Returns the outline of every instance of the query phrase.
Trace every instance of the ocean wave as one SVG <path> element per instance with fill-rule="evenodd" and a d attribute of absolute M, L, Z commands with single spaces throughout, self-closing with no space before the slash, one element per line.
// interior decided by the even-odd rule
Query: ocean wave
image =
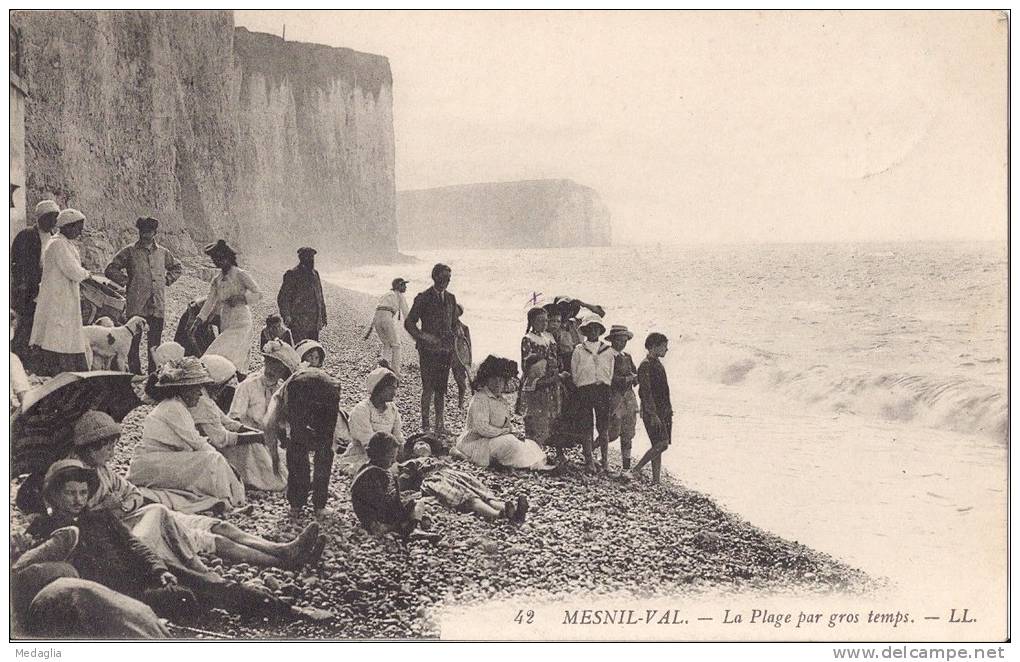
<path fill-rule="evenodd" d="M 986 384 L 964 377 L 941 377 L 900 372 L 844 374 L 835 366 L 817 364 L 806 368 L 790 369 L 765 352 L 756 351 L 740 356 L 724 351 L 715 353 L 715 362 L 701 352 L 697 370 L 703 377 L 720 384 L 753 388 L 802 401 L 822 411 L 860 416 L 969 434 L 979 434 L 1005 441 L 1008 437 L 1008 402 L 1004 393 Z"/>

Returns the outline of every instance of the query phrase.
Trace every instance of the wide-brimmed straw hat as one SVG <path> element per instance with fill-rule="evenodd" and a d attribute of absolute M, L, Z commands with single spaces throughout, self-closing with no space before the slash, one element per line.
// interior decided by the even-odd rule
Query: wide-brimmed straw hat
<path fill-rule="evenodd" d="M 159 366 L 156 372 L 156 383 L 152 385 L 156 388 L 168 388 L 184 386 L 204 385 L 214 383 L 208 371 L 199 359 L 194 357 L 186 357 L 179 360 L 171 361 Z"/>
<path fill-rule="evenodd" d="M 77 446 L 89 446 L 105 440 L 117 437 L 121 434 L 121 426 L 109 415 L 101 411 L 89 410 L 84 413 L 74 425 L 73 444 Z"/>
<path fill-rule="evenodd" d="M 602 317 L 594 313 L 588 313 L 581 318 L 577 328 L 582 331 L 588 327 L 594 325 L 598 325 L 602 330 L 604 334 L 606 327 L 602 318 Z"/>
<path fill-rule="evenodd" d="M 263 347 L 261 351 L 262 355 L 267 358 L 277 360 L 293 373 L 300 367 L 301 360 L 294 348 L 288 344 L 282 341 L 274 339 L 267 342 Z"/>
<path fill-rule="evenodd" d="M 613 325 L 607 335 L 608 338 L 617 337 L 624 337 L 628 339 L 634 339 L 634 334 L 624 325 Z"/>

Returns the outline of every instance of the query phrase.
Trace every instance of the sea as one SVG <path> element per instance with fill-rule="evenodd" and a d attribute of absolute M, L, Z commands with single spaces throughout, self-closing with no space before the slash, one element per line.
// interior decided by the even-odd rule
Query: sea
<path fill-rule="evenodd" d="M 676 245 L 510 250 L 451 250 L 413 252 L 417 264 L 367 265 L 323 276 L 331 283 L 380 296 L 396 275 L 410 279 L 408 298 L 430 286 L 430 266 L 439 261 L 452 266 L 451 290 L 465 309 L 463 320 L 471 329 L 475 362 L 492 353 L 517 360 L 528 308 L 565 294 L 605 307 L 607 324 L 626 324 L 636 335 L 628 348 L 638 363 L 644 356 L 643 339 L 653 329 L 668 336 L 671 349 L 665 358 L 676 414 L 672 443 L 663 465 L 682 483 L 760 527 L 832 555 L 888 581 L 906 596 L 969 597 L 1004 610 L 1006 585 L 1008 404 L 1007 395 L 1007 247 L 1005 243 L 808 244 Z M 641 452 L 649 445 L 640 426 L 634 450 Z"/>

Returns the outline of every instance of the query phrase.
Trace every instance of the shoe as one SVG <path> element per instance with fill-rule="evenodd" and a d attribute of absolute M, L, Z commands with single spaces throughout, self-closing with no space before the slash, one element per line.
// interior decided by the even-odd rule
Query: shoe
<path fill-rule="evenodd" d="M 513 521 L 518 524 L 523 524 L 530 507 L 527 497 L 523 493 L 517 497 L 516 511 L 513 517 Z"/>
<path fill-rule="evenodd" d="M 322 508 L 314 510 L 314 516 L 317 520 L 322 521 L 328 517 L 332 516 L 335 512 L 331 509 L 327 508 Z"/>
<path fill-rule="evenodd" d="M 289 514 L 291 518 L 296 519 L 300 518 L 303 513 L 303 507 L 296 507 L 292 506 L 289 510 Z"/>
<path fill-rule="evenodd" d="M 517 510 L 515 504 L 510 501 L 506 501 L 502 512 L 502 516 L 506 519 L 511 521 L 515 521 Z"/>

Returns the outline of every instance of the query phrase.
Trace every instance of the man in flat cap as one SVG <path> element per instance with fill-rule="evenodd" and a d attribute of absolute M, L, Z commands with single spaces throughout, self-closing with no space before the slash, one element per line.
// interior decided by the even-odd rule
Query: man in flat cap
<path fill-rule="evenodd" d="M 42 253 L 51 238 L 60 209 L 53 200 L 43 200 L 35 206 L 36 222 L 34 226 L 23 229 L 17 234 L 12 244 L 10 257 L 11 269 L 11 304 L 18 317 L 18 322 L 11 348 L 29 369 L 35 369 L 28 355 L 29 340 L 31 336 L 36 306 L 36 301 L 42 276 Z"/>
<path fill-rule="evenodd" d="M 126 317 L 143 316 L 148 325 L 147 345 L 148 373 L 154 372 L 157 368 L 151 352 L 162 343 L 165 311 L 165 288 L 175 282 L 182 274 L 182 264 L 167 248 L 158 244 L 154 239 L 160 222 L 152 217 L 139 217 L 135 223 L 139 237 L 138 241 L 125 247 L 116 254 L 105 270 L 106 277 L 127 288 Z M 140 336 L 136 336 L 129 353 L 129 368 L 133 372 L 140 375 Z"/>
<path fill-rule="evenodd" d="M 315 248 L 303 247 L 298 250 L 299 264 L 285 273 L 277 298 L 278 308 L 284 323 L 291 331 L 294 342 L 298 343 L 305 339 L 319 340 L 319 331 L 327 325 L 326 313 L 320 277 L 314 266 Z"/>

